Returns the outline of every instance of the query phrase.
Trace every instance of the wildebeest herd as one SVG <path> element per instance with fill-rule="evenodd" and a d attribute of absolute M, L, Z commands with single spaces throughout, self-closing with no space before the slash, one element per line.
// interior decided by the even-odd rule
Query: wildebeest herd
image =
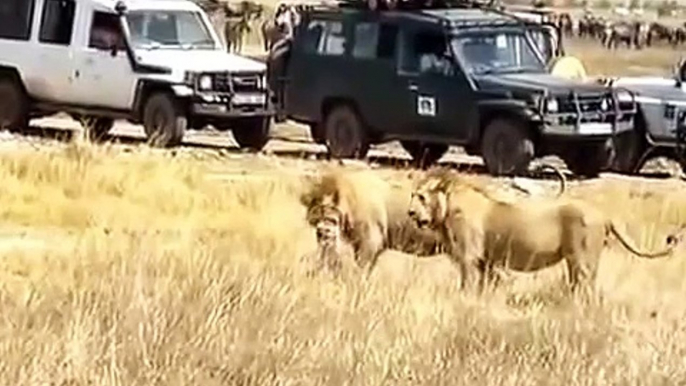
<path fill-rule="evenodd" d="M 552 14 L 551 19 L 565 36 L 597 40 L 604 48 L 613 49 L 623 47 L 638 49 L 655 45 L 670 45 L 675 48 L 686 42 L 686 22 L 679 25 L 669 25 L 665 22 L 644 20 L 636 17 L 623 17 L 616 20 L 587 10 L 579 17 L 574 17 L 566 11 Z M 289 36 L 293 33 L 293 29 L 299 22 L 304 5 L 279 3 L 274 14 L 267 16 L 263 5 L 250 0 L 244 0 L 234 4 L 224 3 L 222 7 L 214 8 L 212 12 L 223 11 L 224 35 L 229 52 L 241 52 L 244 38 L 259 22 L 259 30 L 264 51 L 268 51 L 281 38 Z"/>
<path fill-rule="evenodd" d="M 686 23 L 676 26 L 671 26 L 659 21 L 651 21 L 636 19 L 632 20 L 626 17 L 621 20 L 615 20 L 586 11 L 581 17 L 575 19 L 568 13 L 562 13 L 555 15 L 554 20 L 564 35 L 571 37 L 575 37 L 598 40 L 605 48 L 614 49 L 622 45 L 631 48 L 640 49 L 657 44 L 668 44 L 676 47 L 686 42 Z"/>

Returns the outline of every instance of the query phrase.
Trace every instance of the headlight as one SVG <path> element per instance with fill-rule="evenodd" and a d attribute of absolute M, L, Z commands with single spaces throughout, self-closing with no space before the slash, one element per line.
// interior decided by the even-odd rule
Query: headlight
<path fill-rule="evenodd" d="M 546 100 L 546 111 L 551 113 L 555 113 L 558 112 L 559 107 L 557 99 L 553 98 L 551 98 Z"/>
<path fill-rule="evenodd" d="M 210 75 L 204 75 L 199 78 L 198 84 L 200 90 L 210 90 L 212 87 L 212 79 Z"/>
<path fill-rule="evenodd" d="M 610 105 L 608 99 L 607 100 L 606 98 L 601 101 L 600 106 L 601 111 L 606 111 L 609 109 Z"/>
<path fill-rule="evenodd" d="M 258 87 L 259 89 L 263 89 L 267 88 L 267 86 L 266 75 L 261 75 L 259 78 L 258 83 Z"/>

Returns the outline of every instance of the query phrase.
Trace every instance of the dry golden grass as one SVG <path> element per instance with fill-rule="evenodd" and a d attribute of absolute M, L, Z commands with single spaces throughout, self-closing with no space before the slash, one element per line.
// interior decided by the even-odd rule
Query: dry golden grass
<path fill-rule="evenodd" d="M 639 261 L 622 253 L 610 253 L 601 265 L 600 286 L 607 302 L 573 300 L 560 291 L 561 269 L 555 268 L 537 275 L 519 275 L 498 290 L 478 298 L 458 292 L 451 265 L 439 257 L 414 263 L 410 257 L 388 254 L 382 261 L 378 273 L 367 279 L 359 277 L 305 279 L 297 274 L 296 259 L 315 245 L 297 197 L 303 186 L 296 174 L 231 184 L 204 177 L 215 165 L 160 153 L 125 152 L 73 145 L 59 151 L 20 150 L 0 154 L 1 257 L 0 268 L 0 384 L 7 385 L 424 385 L 679 384 L 686 376 L 684 363 L 686 302 L 684 249 L 677 256 L 661 261 Z M 661 232 L 686 219 L 686 203 L 678 181 L 668 190 L 656 191 L 635 182 L 618 181 L 576 187 L 571 191 L 602 204 L 610 213 L 630 222 L 630 229 L 642 246 L 658 245 Z"/>

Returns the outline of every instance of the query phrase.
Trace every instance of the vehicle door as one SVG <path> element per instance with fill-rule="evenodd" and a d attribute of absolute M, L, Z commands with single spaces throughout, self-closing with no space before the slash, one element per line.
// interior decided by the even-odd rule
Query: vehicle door
<path fill-rule="evenodd" d="M 328 18 L 305 19 L 304 29 L 300 31 L 294 47 L 294 51 L 290 58 L 287 73 L 286 99 L 285 104 L 289 115 L 306 120 L 318 118 L 321 111 L 323 98 L 350 94 L 350 79 L 351 71 L 348 65 L 349 37 L 347 24 L 337 18 Z"/>
<path fill-rule="evenodd" d="M 75 77 L 73 62 L 73 50 L 72 43 L 76 12 L 82 5 L 77 6 L 76 0 L 44 0 L 42 7 L 38 38 L 38 48 L 37 63 L 34 64 L 39 72 L 44 75 L 40 81 L 36 80 L 32 81 L 36 97 L 46 100 L 63 103 L 75 103 L 75 94 L 73 88 Z"/>
<path fill-rule="evenodd" d="M 77 102 L 83 105 L 89 105 L 113 109 L 128 110 L 132 106 L 135 92 L 136 78 L 127 56 L 123 33 L 119 16 L 115 14 L 90 9 L 83 19 L 83 25 L 87 27 L 82 35 L 82 40 L 75 45 L 74 53 L 76 74 L 75 87 Z"/>
<path fill-rule="evenodd" d="M 405 111 L 408 117 L 403 132 L 409 136 L 419 136 L 419 140 L 447 140 L 453 143 L 462 143 L 468 140 L 478 120 L 478 116 L 475 96 L 470 82 L 454 57 L 450 48 L 449 40 L 443 31 L 439 29 L 415 28 L 403 28 L 401 34 L 398 76 L 404 87 L 405 104 L 400 111 Z"/>
<path fill-rule="evenodd" d="M 353 46 L 351 52 L 350 71 L 356 75 L 351 85 L 353 89 L 353 95 L 364 118 L 366 123 L 373 128 L 393 135 L 402 124 L 404 117 L 398 110 L 398 93 L 403 91 L 402 85 L 398 80 L 396 73 L 396 63 L 397 43 L 399 35 L 399 27 L 391 22 L 380 21 L 374 14 L 365 13 L 363 18 L 353 24 Z"/>

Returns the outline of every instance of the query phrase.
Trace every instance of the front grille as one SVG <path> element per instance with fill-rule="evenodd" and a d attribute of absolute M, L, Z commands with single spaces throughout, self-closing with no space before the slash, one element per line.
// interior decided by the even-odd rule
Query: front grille
<path fill-rule="evenodd" d="M 600 94 L 602 95 L 594 94 L 596 95 L 580 95 L 577 97 L 580 113 L 594 113 L 603 111 L 601 107 L 603 100 L 607 99 L 607 95 Z M 559 113 L 577 113 L 576 101 L 573 95 L 570 95 L 558 98 L 559 108 Z M 611 106 L 608 99 L 608 108 Z"/>
<path fill-rule="evenodd" d="M 211 74 L 213 79 L 212 86 L 213 91 L 223 93 L 253 92 L 261 90 L 260 85 L 260 77 L 263 75 L 258 73 L 248 74 L 231 74 L 227 72 L 223 72 L 219 73 L 215 73 Z"/>

